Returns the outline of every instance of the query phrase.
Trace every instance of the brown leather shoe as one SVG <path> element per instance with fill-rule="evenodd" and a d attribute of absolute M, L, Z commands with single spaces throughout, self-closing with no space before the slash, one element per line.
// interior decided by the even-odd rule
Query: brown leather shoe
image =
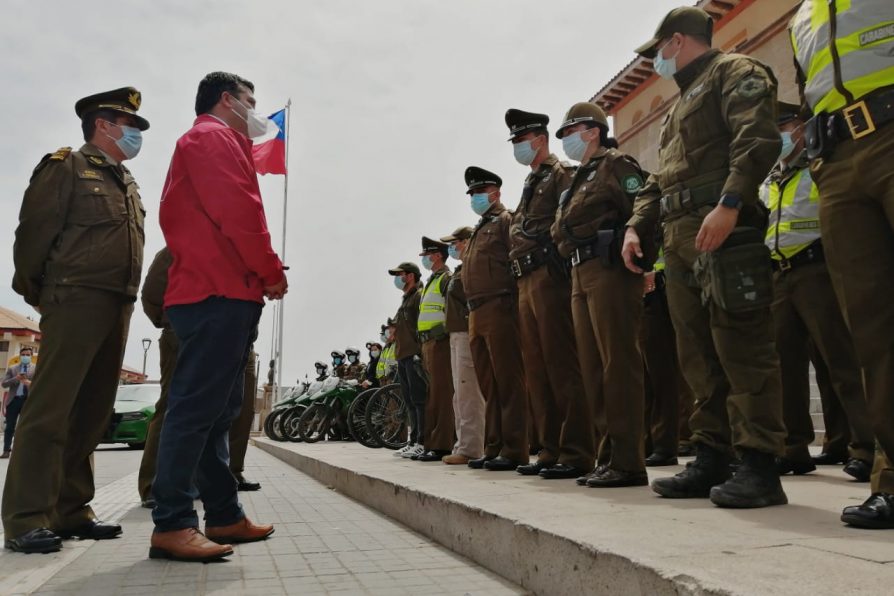
<path fill-rule="evenodd" d="M 258 525 L 254 524 L 246 517 L 236 523 L 226 526 L 216 526 L 212 527 L 206 526 L 206 535 L 210 540 L 220 543 L 242 543 L 258 541 L 265 539 L 271 535 L 274 531 L 273 525 Z"/>
<path fill-rule="evenodd" d="M 153 559 L 166 559 L 190 562 L 206 562 L 218 560 L 233 554 L 233 547 L 229 544 L 219 544 L 208 539 L 196 528 L 188 528 L 180 530 L 165 532 L 153 532 L 151 539 L 151 545 L 148 556 Z"/>
<path fill-rule="evenodd" d="M 442 458 L 442 462 L 448 465 L 466 465 L 471 459 L 467 457 L 459 454 L 449 454 L 451 455 L 446 455 Z"/>

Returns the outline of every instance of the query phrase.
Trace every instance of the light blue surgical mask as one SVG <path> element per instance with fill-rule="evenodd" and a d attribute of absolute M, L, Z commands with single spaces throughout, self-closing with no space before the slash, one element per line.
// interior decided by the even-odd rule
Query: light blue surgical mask
<path fill-rule="evenodd" d="M 565 135 L 562 139 L 564 151 L 569 158 L 576 161 L 582 161 L 587 149 L 588 144 L 581 137 L 583 131 L 579 131 L 572 134 Z"/>
<path fill-rule="evenodd" d="M 452 258 L 456 260 L 461 260 L 459 249 L 456 245 L 451 244 L 448 248 L 448 255 Z"/>
<path fill-rule="evenodd" d="M 387 344 L 388 342 L 388 336 L 384 333 L 380 335 L 380 339 L 382 342 Z"/>
<path fill-rule="evenodd" d="M 476 193 L 471 195 L 471 208 L 478 216 L 484 215 L 489 209 L 491 205 L 488 193 Z"/>
<path fill-rule="evenodd" d="M 404 279 L 402 277 L 398 276 L 394 276 L 394 284 L 396 288 L 400 290 L 404 290 L 406 283 Z"/>
<path fill-rule="evenodd" d="M 677 71 L 676 56 L 669 59 L 663 58 L 663 50 L 670 44 L 672 40 L 670 40 L 658 51 L 653 61 L 653 69 L 659 76 L 665 79 L 672 79 L 674 75 Z"/>
<path fill-rule="evenodd" d="M 20 355 L 20 360 L 21 364 L 25 365 L 29 365 L 31 363 L 32 357 L 29 355 L 22 355 L 21 357 Z"/>
<path fill-rule="evenodd" d="M 782 146 L 780 155 L 779 160 L 784 160 L 788 158 L 792 153 L 795 147 L 795 143 L 792 137 L 792 131 L 785 131 L 781 132 Z"/>
<path fill-rule="evenodd" d="M 422 266 L 427 270 L 431 270 L 433 266 L 433 261 L 430 255 L 423 255 L 421 259 Z"/>
<path fill-rule="evenodd" d="M 537 150 L 533 148 L 531 140 L 520 142 L 513 145 L 514 158 L 520 163 L 525 166 L 529 166 L 534 160 L 537 154 Z"/>
<path fill-rule="evenodd" d="M 380 356 L 381 352 L 378 350 L 371 350 L 370 353 L 371 358 L 377 358 Z"/>
<path fill-rule="evenodd" d="M 132 159 L 136 157 L 140 151 L 142 143 L 142 133 L 138 128 L 110 123 L 122 130 L 122 137 L 118 139 L 114 139 L 111 135 L 106 135 L 114 140 L 116 145 L 124 155 L 126 159 Z"/>
<path fill-rule="evenodd" d="M 333 361 L 333 365 L 338 366 L 342 364 L 343 360 L 340 358 L 334 358 Z"/>

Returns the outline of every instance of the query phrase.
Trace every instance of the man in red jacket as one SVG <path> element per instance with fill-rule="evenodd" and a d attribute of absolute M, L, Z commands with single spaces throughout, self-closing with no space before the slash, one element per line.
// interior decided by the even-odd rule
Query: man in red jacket
<path fill-rule="evenodd" d="M 230 73 L 217 72 L 207 75 L 199 84 L 195 107 L 197 116 L 192 128 L 177 141 L 161 198 L 160 223 L 172 257 L 165 299 L 166 314 L 181 344 L 169 391 L 167 412 L 159 443 L 156 478 L 153 484 L 155 529 L 151 541 L 150 557 L 205 562 L 233 554 L 231 543 L 261 540 L 273 533 L 272 525 L 255 525 L 246 518 L 237 496 L 237 483 L 228 466 L 228 430 L 242 408 L 243 374 L 254 327 L 258 324 L 265 297 L 278 300 L 288 291 L 283 264 L 272 249 L 251 151 L 251 138 L 264 133 L 267 119 L 254 113 L 253 84 Z M 205 535 L 198 530 L 198 518 L 193 505 L 195 484 L 205 508 Z"/>

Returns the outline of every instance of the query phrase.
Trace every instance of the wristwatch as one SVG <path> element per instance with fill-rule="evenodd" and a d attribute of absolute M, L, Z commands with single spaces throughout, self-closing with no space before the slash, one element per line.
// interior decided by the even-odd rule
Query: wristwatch
<path fill-rule="evenodd" d="M 733 194 L 723 194 L 720 199 L 718 203 L 719 206 L 740 210 L 743 204 L 741 197 L 737 195 Z"/>

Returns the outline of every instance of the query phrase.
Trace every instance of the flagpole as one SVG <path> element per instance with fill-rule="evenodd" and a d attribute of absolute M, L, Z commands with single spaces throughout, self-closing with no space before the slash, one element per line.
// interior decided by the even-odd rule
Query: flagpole
<path fill-rule="evenodd" d="M 285 148 L 285 154 L 286 172 L 284 176 L 284 191 L 282 225 L 282 247 L 280 255 L 281 260 L 286 263 L 287 218 L 288 188 L 289 169 L 288 167 L 290 132 L 291 98 L 289 98 L 286 105 L 285 134 L 286 147 Z M 280 300 L 277 339 L 277 387 L 282 388 L 283 350 L 284 308 L 285 296 Z"/>

